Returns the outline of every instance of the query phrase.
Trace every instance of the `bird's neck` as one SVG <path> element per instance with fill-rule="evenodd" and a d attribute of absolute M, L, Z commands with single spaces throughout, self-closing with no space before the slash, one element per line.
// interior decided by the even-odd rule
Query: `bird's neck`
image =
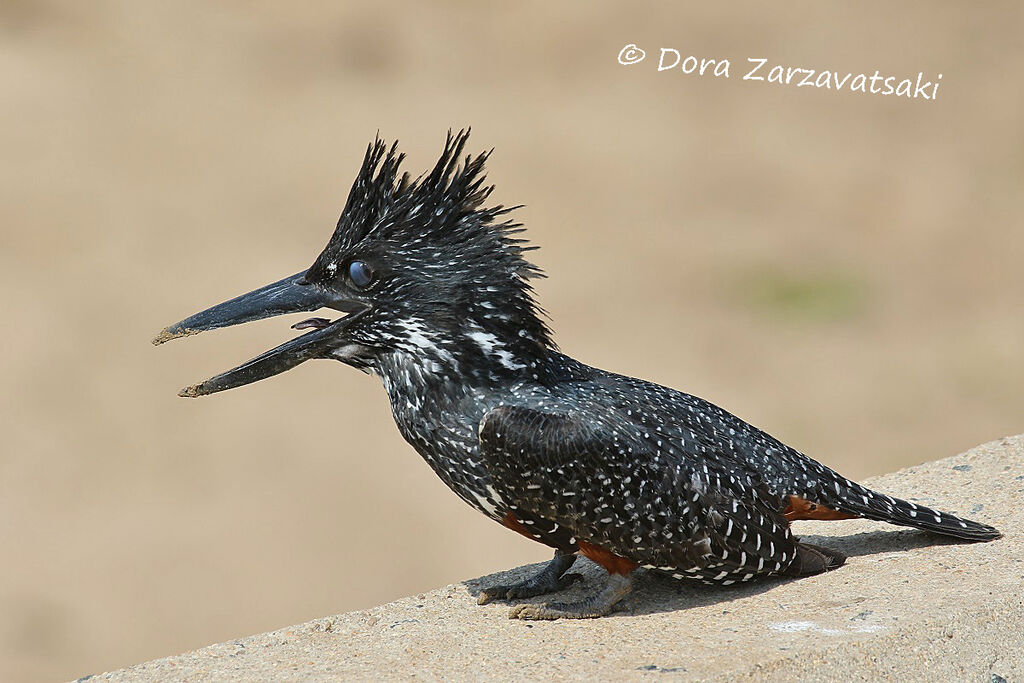
<path fill-rule="evenodd" d="M 389 396 L 397 420 L 402 415 L 409 419 L 426 411 L 438 413 L 466 405 L 486 406 L 486 397 L 500 397 L 521 383 L 543 382 L 555 352 L 545 344 L 538 344 L 517 335 L 501 335 L 470 322 L 456 333 L 443 334 L 411 321 L 404 327 L 401 342 L 375 358 L 370 371 L 380 377 Z"/>

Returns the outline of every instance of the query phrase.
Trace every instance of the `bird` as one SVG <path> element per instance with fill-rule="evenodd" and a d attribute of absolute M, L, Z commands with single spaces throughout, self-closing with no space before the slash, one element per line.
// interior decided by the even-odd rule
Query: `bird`
<path fill-rule="evenodd" d="M 449 131 L 437 163 L 415 179 L 401 168 L 406 155 L 377 136 L 369 145 L 329 242 L 308 269 L 197 313 L 159 332 L 156 343 L 273 316 L 330 309 L 342 316 L 306 318 L 291 327 L 306 332 L 236 367 L 179 392 L 184 398 L 205 396 L 274 376 L 311 359 L 332 359 L 381 379 L 399 432 L 442 481 L 466 503 L 507 528 L 554 549 L 554 557 L 536 575 L 517 583 L 483 587 L 477 602 L 512 601 L 511 618 L 534 620 L 601 617 L 619 609 L 641 570 L 720 586 L 774 577 L 804 577 L 835 570 L 847 560 L 841 552 L 802 541 L 792 533 L 793 520 L 866 518 L 969 541 L 990 541 L 1001 536 L 996 528 L 871 490 L 850 480 L 705 399 L 650 382 L 591 367 L 559 351 L 532 282 L 544 273 L 526 257 L 533 247 L 510 214 L 521 207 L 492 204 L 484 167 L 493 150 L 464 155 L 470 130 Z M 562 592 L 581 577 L 569 571 L 581 555 L 605 569 L 608 577 L 602 589 L 575 602 L 528 602 L 530 598 Z"/>

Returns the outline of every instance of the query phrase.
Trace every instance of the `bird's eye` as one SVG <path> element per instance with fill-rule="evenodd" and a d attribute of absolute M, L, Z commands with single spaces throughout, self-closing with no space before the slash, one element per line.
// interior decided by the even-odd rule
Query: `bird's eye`
<path fill-rule="evenodd" d="M 349 278 L 353 285 L 360 289 L 366 288 L 373 282 L 374 276 L 373 272 L 369 265 L 362 261 L 357 260 L 350 263 L 348 272 Z"/>

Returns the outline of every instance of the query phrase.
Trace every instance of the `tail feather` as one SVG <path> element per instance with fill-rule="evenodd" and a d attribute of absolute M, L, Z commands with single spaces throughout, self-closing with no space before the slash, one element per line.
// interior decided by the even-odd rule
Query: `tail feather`
<path fill-rule="evenodd" d="M 873 491 L 833 473 L 834 481 L 823 486 L 816 500 L 829 507 L 865 518 L 919 529 L 971 541 L 987 541 L 999 538 L 1003 535 L 994 527 Z"/>

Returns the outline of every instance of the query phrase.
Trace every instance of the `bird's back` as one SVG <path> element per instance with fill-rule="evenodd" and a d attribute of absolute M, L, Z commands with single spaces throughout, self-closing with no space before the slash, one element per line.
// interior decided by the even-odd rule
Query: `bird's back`
<path fill-rule="evenodd" d="M 989 527 L 870 491 L 705 400 L 653 383 L 592 368 L 560 355 L 545 384 L 522 387 L 485 418 L 480 437 L 486 467 L 509 506 L 572 530 L 575 537 L 641 564 L 722 581 L 742 580 L 787 569 L 798 551 L 788 521 L 807 518 L 832 519 L 861 516 L 981 541 L 999 534 Z"/>

